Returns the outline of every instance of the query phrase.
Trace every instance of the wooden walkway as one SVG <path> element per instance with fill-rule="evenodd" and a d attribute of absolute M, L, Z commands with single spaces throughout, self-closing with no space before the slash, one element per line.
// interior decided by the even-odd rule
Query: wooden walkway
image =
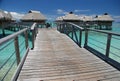
<path fill-rule="evenodd" d="M 117 70 L 94 55 L 90 53 L 90 52 L 83 48 L 79 48 L 70 38 L 65 35 L 58 32 L 57 30 L 53 29 L 46 29 L 42 28 L 44 29 L 39 29 L 39 33 L 38 34 L 35 42 L 35 46 L 34 50 L 30 50 L 30 52 L 29 52 L 26 60 L 17 81 L 120 81 L 120 71 Z"/>

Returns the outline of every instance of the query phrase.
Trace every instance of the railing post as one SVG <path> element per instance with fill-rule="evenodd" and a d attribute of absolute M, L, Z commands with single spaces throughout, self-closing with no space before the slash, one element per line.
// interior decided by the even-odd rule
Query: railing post
<path fill-rule="evenodd" d="M 36 36 L 37 36 L 39 25 L 38 23 L 35 28 L 36 30 Z"/>
<path fill-rule="evenodd" d="M 82 47 L 81 44 L 82 46 L 82 30 L 79 30 L 79 46 Z"/>
<path fill-rule="evenodd" d="M 24 32 L 25 36 L 25 44 L 27 50 L 28 47 L 28 36 L 27 31 Z"/>
<path fill-rule="evenodd" d="M 34 36 L 35 34 L 34 39 L 35 39 L 37 35 L 36 28 L 35 26 L 34 31 Z"/>
<path fill-rule="evenodd" d="M 20 55 L 19 46 L 18 37 L 19 36 L 15 37 L 14 42 L 16 54 L 17 65 L 19 65 L 20 61 Z"/>
<path fill-rule="evenodd" d="M 65 26 L 65 30 L 66 36 L 67 34 L 68 36 L 69 26 L 66 22 Z"/>
<path fill-rule="evenodd" d="M 110 47 L 111 42 L 112 34 L 108 34 L 107 39 L 106 52 L 106 56 L 109 57 Z"/>
<path fill-rule="evenodd" d="M 85 32 L 85 42 L 84 47 L 86 47 L 88 43 L 88 29 L 86 27 Z"/>
<path fill-rule="evenodd" d="M 59 27 L 57 23 L 57 29 L 59 32 Z"/>
<path fill-rule="evenodd" d="M 62 33 L 65 33 L 65 26 L 63 22 L 62 27 Z"/>
<path fill-rule="evenodd" d="M 4 29 L 5 26 L 4 25 L 6 24 L 2 23 L 2 35 L 5 36 L 5 27 Z"/>
<path fill-rule="evenodd" d="M 59 31 L 62 32 L 62 30 L 61 25 L 62 27 L 61 23 L 60 26 L 58 27 L 60 27 Z"/>
<path fill-rule="evenodd" d="M 73 39 L 77 44 L 78 45 L 79 45 L 78 36 L 77 36 L 75 27 L 73 25 L 73 31 L 75 38 L 75 40 L 73 37 Z"/>
<path fill-rule="evenodd" d="M 57 29 L 60 33 L 60 27 L 59 23 L 56 23 Z"/>
<path fill-rule="evenodd" d="M 34 30 L 32 30 L 32 50 L 34 47 L 34 40 L 35 34 Z"/>
<path fill-rule="evenodd" d="M 72 24 L 72 38 L 73 40 L 73 35 L 74 27 Z"/>
<path fill-rule="evenodd" d="M 63 33 L 63 24 L 64 23 L 60 24 L 60 32 Z"/>
<path fill-rule="evenodd" d="M 66 25 L 64 22 L 63 27 L 64 34 L 67 34 Z"/>
<path fill-rule="evenodd" d="M 38 33 L 38 27 L 36 27 L 36 37 Z"/>

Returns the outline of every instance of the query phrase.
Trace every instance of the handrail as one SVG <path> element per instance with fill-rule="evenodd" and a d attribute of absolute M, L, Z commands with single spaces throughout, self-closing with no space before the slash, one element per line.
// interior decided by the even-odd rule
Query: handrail
<path fill-rule="evenodd" d="M 0 46 L 3 48 L 0 48 L 0 51 L 3 52 L 5 48 L 12 45 L 13 43 L 15 48 L 16 49 L 12 48 L 14 49 L 13 52 L 15 52 L 11 54 L 12 50 L 10 53 L 9 57 L 3 62 L 2 66 L 0 66 L 0 72 L 2 68 L 3 70 L 4 68 L 4 67 L 9 61 L 9 60 L 13 58 L 13 56 L 16 56 L 16 58 L 14 58 L 15 62 L 17 61 L 17 65 L 18 65 L 17 69 L 16 76 L 13 76 L 12 80 L 13 79 L 15 81 L 16 77 L 17 78 L 19 71 L 20 73 L 20 69 L 21 69 L 26 57 L 29 50 L 28 43 L 28 34 L 30 29 L 33 29 L 29 32 L 32 32 L 32 42 L 34 46 L 34 42 L 37 32 L 36 23 L 34 23 L 31 27 L 23 26 L 28 28 L 25 28 L 15 33 L 1 39 L 0 40 Z M 21 49 L 20 49 L 22 44 L 23 46 L 25 43 L 25 47 L 26 51 L 25 49 L 26 53 L 23 55 L 25 55 L 21 61 L 21 53 L 20 55 Z M 9 69 L 10 70 L 5 70 L 6 72 L 4 76 L 3 74 L 2 80 L 4 80 L 12 67 L 15 63 L 13 63 Z M 23 38 L 24 36 L 24 40 L 22 41 L 23 42 L 19 44 L 19 42 L 22 42 L 18 39 L 20 34 L 21 35 L 23 36 L 21 37 Z M 12 43 L 10 42 L 12 39 Z M 23 35 L 22 34 L 25 34 Z M 23 48 L 22 49 L 23 51 Z"/>
<path fill-rule="evenodd" d="M 113 35 L 120 36 L 120 34 L 113 32 L 107 31 L 99 30 L 88 28 L 87 27 L 88 30 L 93 31 L 99 32 L 107 34 L 112 34 Z"/>
<path fill-rule="evenodd" d="M 114 38 L 113 35 L 116 36 L 120 37 L 120 34 L 108 31 L 98 30 L 89 28 L 85 30 L 85 42 L 84 47 L 88 50 L 92 52 L 99 57 L 113 66 L 119 70 L 120 70 L 120 62 L 116 61 L 116 60 L 110 57 L 111 49 L 113 46 L 111 45 L 112 43 L 111 42 L 113 41 L 110 41 Z M 96 50 L 94 49 L 96 48 L 92 48 L 92 47 L 88 45 L 89 41 L 88 39 L 89 31 L 94 31 L 94 32 L 106 34 L 107 42 L 106 40 L 106 44 L 105 47 L 107 48 L 103 48 L 103 47 L 101 48 L 105 50 L 105 54 L 102 53 Z M 115 50 L 117 48 L 118 50 L 118 47 L 115 48 L 114 46 Z M 116 39 L 117 41 L 120 39 Z M 101 43 L 100 40 L 99 43 Z M 120 59 L 119 56 L 118 58 Z"/>
<path fill-rule="evenodd" d="M 58 24 L 59 27 L 57 27 L 57 30 L 61 32 L 62 33 L 64 33 L 70 37 L 78 46 L 82 47 L 82 31 L 85 29 L 73 23 L 69 22 L 61 22 L 59 23 Z M 76 31 L 79 31 L 79 37 L 76 32 Z M 75 38 L 73 36 L 74 34 Z M 71 33 L 71 37 L 70 35 Z M 69 25 L 69 26 L 68 27 L 68 25 Z"/>
<path fill-rule="evenodd" d="M 61 23 L 57 23 L 57 30 L 61 32 L 62 33 L 64 33 L 70 37 L 77 45 L 81 47 L 82 35 L 82 31 L 86 32 L 85 33 L 84 37 L 85 39 L 84 41 L 83 39 L 84 45 L 83 44 L 84 48 L 85 48 L 90 51 L 94 53 L 93 54 L 97 55 L 98 56 L 113 66 L 119 70 L 120 70 L 120 62 L 119 62 L 114 59 L 110 57 L 110 53 L 114 54 L 113 53 L 112 51 L 111 53 L 111 48 L 112 48 L 114 47 L 114 49 L 118 50 L 120 49 L 119 47 L 115 47 L 116 46 L 111 45 L 111 41 L 112 39 L 116 39 L 117 41 L 120 40 L 120 38 L 116 38 L 119 37 L 120 37 L 120 34 L 108 31 L 99 30 L 88 28 L 83 28 L 73 23 L 67 22 L 59 22 Z M 94 39 L 95 43 L 96 42 L 98 42 L 101 44 L 102 43 L 102 45 L 106 44 L 105 47 L 106 47 L 105 49 L 102 47 L 100 48 L 105 50 L 105 54 L 103 54 L 94 48 L 88 45 L 91 44 L 92 44 L 92 42 L 88 40 L 91 40 L 90 35 L 89 37 L 90 31 L 94 31 L 94 32 L 106 34 L 105 36 L 107 37 L 107 42 L 103 44 L 103 42 L 98 41 L 100 40 L 98 40 L 95 41 L 95 38 Z M 118 36 L 116 37 L 113 36 Z M 119 57 L 116 58 L 119 58 L 120 59 Z M 99 48 L 99 45 L 98 46 Z"/>
<path fill-rule="evenodd" d="M 31 30 L 34 30 L 35 28 L 36 23 L 35 23 L 31 26 Z"/>
<path fill-rule="evenodd" d="M 6 42 L 14 38 L 27 30 L 29 28 L 24 28 L 26 29 L 23 29 L 17 32 L 6 37 L 0 39 L 0 45 L 1 45 Z"/>
<path fill-rule="evenodd" d="M 21 69 L 23 65 L 29 51 L 29 50 L 28 48 L 22 59 L 19 65 L 18 66 L 18 67 L 15 72 L 12 78 L 11 77 L 11 81 L 17 81 L 17 79 L 19 75 Z"/>
<path fill-rule="evenodd" d="M 34 23 L 31 27 L 30 29 L 32 33 L 32 48 L 31 49 L 35 48 L 34 47 L 34 41 L 36 37 L 38 32 L 38 28 L 36 27 L 37 23 Z"/>
<path fill-rule="evenodd" d="M 68 23 L 82 30 L 83 30 L 85 29 L 73 23 L 69 22 Z"/>

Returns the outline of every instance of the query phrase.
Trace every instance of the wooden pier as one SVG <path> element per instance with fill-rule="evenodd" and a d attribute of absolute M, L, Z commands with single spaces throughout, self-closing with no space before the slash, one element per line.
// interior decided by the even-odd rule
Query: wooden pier
<path fill-rule="evenodd" d="M 25 62 L 20 73 L 17 81 L 120 81 L 120 71 L 119 71 L 99 58 L 94 55 L 88 51 L 84 48 L 81 48 L 74 43 L 69 37 L 64 34 L 59 33 L 56 29 L 48 29 L 42 28 L 41 30 L 40 28 L 35 42 L 35 46 L 34 49 L 29 52 Z"/>

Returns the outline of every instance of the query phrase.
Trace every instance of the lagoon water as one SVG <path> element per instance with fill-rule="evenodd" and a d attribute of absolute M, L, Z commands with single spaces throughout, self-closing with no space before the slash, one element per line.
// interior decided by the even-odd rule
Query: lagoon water
<path fill-rule="evenodd" d="M 15 71 L 16 67 L 17 69 L 16 58 L 15 53 L 14 44 L 13 40 L 11 40 L 7 43 L 9 44 L 5 44 L 1 46 L 0 47 L 0 81 L 1 81 L 3 77 L 5 78 L 4 79 L 3 81 L 10 81 L 10 79 Z M 107 39 L 107 35 L 105 34 L 94 32 L 89 32 L 89 34 L 88 45 L 92 47 L 98 51 L 104 54 L 105 54 L 106 44 Z M 111 36 L 113 37 L 111 43 L 110 54 L 110 58 L 111 58 L 119 62 L 120 62 L 120 37 L 115 36 Z M 19 41 L 21 57 L 21 59 L 24 54 L 25 50 L 25 44 L 23 36 L 19 36 Z M 114 22 L 112 27 L 113 29 L 109 31 L 111 31 L 117 33 L 119 33 L 120 35 L 120 23 L 118 23 Z M 7 35 L 10 34 L 14 33 L 14 32 L 7 30 L 5 30 L 5 31 Z M 4 77 L 4 74 L 5 76 L 8 69 L 9 70 L 10 69 L 10 70 L 8 74 L 9 74 L 8 76 Z M 84 32 L 82 38 L 82 42 L 84 45 Z M 0 29 L 0 37 L 2 37 L 1 33 L 3 32 Z M 6 45 L 10 45 L 5 49 L 3 49 L 5 45 L 6 48 Z M 29 45 L 31 41 L 29 39 Z M 2 65 L 4 65 L 5 63 L 5 66 L 2 67 Z M 54 24 L 51 25 L 55 26 Z M 7 61 L 5 60 L 10 59 Z M 9 68 L 13 68 L 11 69 Z"/>
<path fill-rule="evenodd" d="M 17 67 L 16 57 L 15 53 L 14 40 L 13 38 L 12 40 L 11 40 L 4 44 L 0 46 L 0 81 L 10 81 L 10 80 L 14 73 Z M 25 47 L 25 43 L 24 34 L 23 36 L 22 34 L 18 36 L 19 43 L 20 49 L 20 54 L 21 60 L 22 58 L 25 53 L 26 48 Z M 9 30 L 5 30 L 6 36 L 12 34 L 16 32 L 14 32 Z M 31 48 L 32 43 L 31 45 L 31 40 L 30 39 L 32 38 L 28 37 L 30 38 L 29 41 L 29 45 Z M 0 35 L 1 38 L 4 36 Z M 2 33 L 1 30 L 0 33 Z"/>
<path fill-rule="evenodd" d="M 100 33 L 92 31 L 87 32 L 89 33 L 88 36 L 88 46 L 92 47 L 93 48 L 101 53 L 105 55 L 107 40 L 107 34 Z M 111 58 L 115 60 L 120 63 L 120 36 L 115 36 L 113 35 L 111 40 L 110 55 L 109 54 L 110 58 Z M 120 23 L 118 23 L 114 22 L 112 26 L 112 30 L 105 30 L 103 31 L 108 31 L 120 34 Z M 85 34 L 83 31 L 82 38 L 82 45 L 84 45 L 85 35 Z"/>
<path fill-rule="evenodd" d="M 88 40 L 88 42 L 89 40 L 88 45 L 100 52 L 104 54 L 105 54 L 106 47 L 107 41 L 107 34 L 100 33 L 94 32 L 90 32 Z M 112 35 L 111 43 L 110 52 L 110 56 L 109 54 L 110 58 L 111 58 L 119 62 L 120 64 L 120 36 L 116 36 Z M 120 34 L 120 23 L 113 23 L 112 27 L 113 29 L 109 31 L 113 32 L 118 33 Z"/>
<path fill-rule="evenodd" d="M 120 23 L 114 22 L 112 26 L 113 28 L 111 31 L 113 32 L 120 33 Z"/>

